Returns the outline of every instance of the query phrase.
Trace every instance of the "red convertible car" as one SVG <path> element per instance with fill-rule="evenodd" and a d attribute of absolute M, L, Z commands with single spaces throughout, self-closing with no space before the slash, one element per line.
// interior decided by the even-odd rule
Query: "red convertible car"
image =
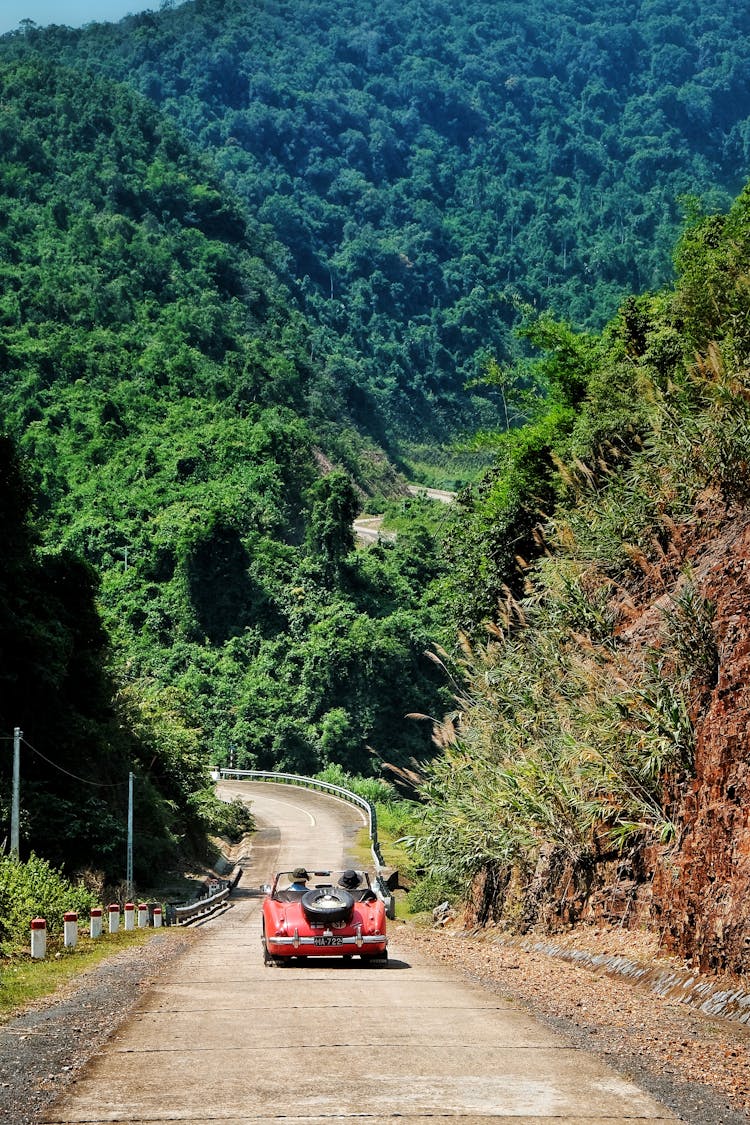
<path fill-rule="evenodd" d="M 386 912 L 384 902 L 373 892 L 367 872 L 350 869 L 343 871 L 315 870 L 298 869 L 277 873 L 272 885 L 263 888 L 266 893 L 262 906 L 262 940 L 265 964 L 280 963 L 288 958 L 329 957 L 334 956 L 348 958 L 356 954 L 362 959 L 381 964 L 387 964 Z"/>

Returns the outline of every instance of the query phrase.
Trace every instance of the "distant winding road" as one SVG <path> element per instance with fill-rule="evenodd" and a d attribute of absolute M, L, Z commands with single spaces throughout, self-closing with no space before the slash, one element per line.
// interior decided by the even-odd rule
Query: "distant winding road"
<path fill-rule="evenodd" d="M 376 542 L 379 538 L 393 541 L 396 537 L 396 533 L 392 531 L 382 531 L 383 516 L 363 516 L 353 521 L 353 527 L 356 537 L 361 544 Z M 455 493 L 451 491 L 427 488 L 416 485 L 407 485 L 410 495 L 425 495 L 430 499 L 444 503 L 451 503 L 455 498 Z"/>

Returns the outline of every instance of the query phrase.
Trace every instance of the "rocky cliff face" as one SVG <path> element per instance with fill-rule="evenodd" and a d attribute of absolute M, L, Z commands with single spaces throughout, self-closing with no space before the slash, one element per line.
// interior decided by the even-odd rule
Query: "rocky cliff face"
<path fill-rule="evenodd" d="M 677 838 L 668 845 L 649 844 L 631 855 L 599 864 L 594 889 L 581 905 L 580 918 L 618 921 L 625 926 L 647 926 L 658 931 L 664 949 L 694 962 L 700 969 L 741 973 L 750 970 L 750 519 L 746 511 L 728 510 L 714 498 L 705 496 L 691 523 L 676 529 L 661 566 L 653 571 L 625 613 L 619 639 L 636 653 L 646 646 L 658 647 L 662 643 L 664 614 L 689 576 L 697 595 L 713 609 L 711 626 L 716 662 L 711 674 L 694 676 L 687 693 L 695 734 L 695 763 L 693 776 L 671 782 L 671 817 L 677 827 Z"/>
<path fill-rule="evenodd" d="M 675 846 L 656 852 L 650 912 L 652 925 L 658 928 L 664 945 L 671 951 L 695 961 L 702 968 L 746 973 L 750 965 L 750 524 L 746 512 L 703 521 L 694 529 L 686 555 L 698 591 L 715 606 L 713 626 L 718 658 L 716 682 L 701 699 L 694 699 L 696 738 L 695 775 L 678 796 L 674 816 L 680 833 Z"/>
<path fill-rule="evenodd" d="M 663 948 L 696 964 L 704 971 L 750 972 L 750 513 L 728 509 L 714 497 L 705 496 L 692 520 L 675 529 L 658 566 L 645 565 L 638 590 L 620 591 L 618 640 L 636 667 L 646 651 L 663 648 L 669 662 L 663 622 L 689 582 L 698 602 L 711 607 L 711 617 L 698 641 L 712 652 L 684 683 L 695 736 L 695 764 L 690 774 L 665 779 L 669 815 L 678 830 L 675 839 L 666 844 L 642 839 L 628 852 L 614 852 L 606 840 L 576 867 L 553 851 L 542 849 L 534 873 L 485 872 L 476 883 L 467 921 L 482 924 L 494 921 L 514 928 L 556 930 L 583 922 L 602 922 L 627 928 L 647 927 L 657 932 Z M 688 639 L 691 622 L 684 622 Z"/>

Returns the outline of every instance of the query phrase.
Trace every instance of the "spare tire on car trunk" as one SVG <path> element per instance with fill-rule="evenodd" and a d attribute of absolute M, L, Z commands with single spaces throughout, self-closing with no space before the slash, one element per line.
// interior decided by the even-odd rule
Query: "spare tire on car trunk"
<path fill-rule="evenodd" d="M 338 887 L 321 887 L 308 890 L 302 897 L 302 907 L 305 917 L 311 925 L 326 925 L 349 922 L 352 914 L 354 903 L 353 896 L 343 889 Z"/>

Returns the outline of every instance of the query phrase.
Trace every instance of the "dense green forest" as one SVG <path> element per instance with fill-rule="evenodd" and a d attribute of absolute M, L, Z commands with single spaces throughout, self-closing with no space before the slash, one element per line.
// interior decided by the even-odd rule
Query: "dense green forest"
<path fill-rule="evenodd" d="M 33 520 L 34 494 L 10 439 L 0 436 L 0 527 L 4 561 L 0 573 L 0 713 L 2 719 L 1 764 L 3 819 L 7 826 L 11 781 L 11 739 L 14 726 L 22 724 L 22 812 L 20 829 L 26 855 L 29 842 L 41 853 L 76 868 L 96 866 L 111 877 L 121 877 L 124 865 L 129 772 L 134 774 L 134 813 L 138 823 L 138 845 L 134 855 L 136 875 L 144 880 L 155 865 L 166 866 L 181 854 L 204 852 L 206 832 L 236 833 L 249 824 L 246 811 L 221 804 L 211 793 L 203 750 L 194 734 L 171 743 L 161 736 L 165 720 L 139 715 L 119 696 L 108 662 L 108 641 L 95 601 L 99 582 L 93 568 L 69 550 L 43 551 Z"/>
<path fill-rule="evenodd" d="M 561 2 L 551 11 L 544 1 L 449 5 L 437 0 L 258 0 L 197 0 L 109 25 L 95 24 L 81 30 L 28 28 L 3 40 L 4 56 L 34 52 L 125 81 L 154 101 L 212 157 L 222 179 L 285 246 L 285 274 L 314 325 L 310 351 L 367 429 L 376 417 L 389 436 L 441 438 L 492 419 L 496 397 L 464 389 L 491 355 L 504 360 L 516 350 L 511 332 L 517 300 L 539 305 L 584 327 L 600 327 L 615 311 L 622 294 L 655 288 L 668 281 L 683 195 L 702 195 L 710 206 L 726 206 L 743 183 L 750 164 L 750 98 L 745 63 L 750 45 L 750 14 L 715 0 Z"/>
<path fill-rule="evenodd" d="M 427 747 L 426 730 L 403 720 L 423 699 L 440 697 L 439 680 L 423 653 L 437 627 L 435 607 L 422 597 L 440 572 L 433 535 L 418 528 L 365 555 L 355 554 L 352 520 L 361 507 L 362 484 L 381 488 L 393 474 L 383 455 L 346 426 L 346 410 L 310 365 L 307 324 L 277 276 L 275 242 L 254 226 L 164 119 L 138 95 L 105 80 L 82 85 L 76 72 L 36 59 L 6 67 L 2 74 L 0 372 L 3 425 L 18 445 L 35 498 L 34 519 L 52 585 L 78 566 L 81 625 L 93 664 L 102 675 L 106 641 L 92 603 L 96 595 L 113 654 L 110 688 L 75 686 L 95 708 L 115 695 L 132 737 L 116 754 L 118 775 L 126 780 L 125 759 L 151 753 L 179 777 L 173 794 L 163 776 L 162 796 L 177 802 L 180 814 L 212 763 L 314 771 L 333 761 L 368 773 L 378 757 L 402 759 Z M 16 690 L 14 671 L 2 701 L 3 727 L 20 726 L 31 745 L 80 778 L 84 761 L 106 757 L 109 732 L 77 722 L 74 707 L 67 721 L 78 732 L 64 737 L 57 706 L 42 703 L 50 675 L 42 636 L 29 657 L 22 681 L 39 673 L 33 692 Z M 60 678 L 71 678 L 72 611 L 52 590 L 45 629 L 61 632 Z M 41 809 L 27 836 L 42 848 L 60 829 Z M 13 617 L 17 582 L 5 594 L 5 610 Z M 319 440 L 349 473 L 324 460 Z M 11 644 L 3 657 L 13 669 Z"/>
<path fill-rule="evenodd" d="M 0 720 L 74 777 L 43 766 L 24 841 L 48 853 L 57 832 L 72 863 L 84 855 L 105 867 L 121 841 L 122 779 L 130 767 L 141 777 L 155 835 L 141 859 L 216 825 L 216 810 L 202 790 L 212 763 L 313 773 L 332 764 L 363 774 L 431 757 L 430 723 L 405 716 L 441 717 L 460 683 L 462 742 L 454 743 L 452 720 L 435 728 L 444 746 L 428 789 L 435 821 L 423 849 L 427 864 L 450 842 L 451 878 L 501 858 L 470 833 L 492 813 L 469 783 L 473 759 L 511 777 L 494 750 L 522 727 L 531 740 L 570 629 L 586 629 L 597 643 L 609 626 L 601 589 L 582 583 L 573 549 L 554 565 L 559 544 L 575 540 L 620 582 L 623 534 L 635 552 L 666 509 L 647 473 L 657 432 L 663 459 L 686 471 L 680 502 L 689 503 L 695 450 L 664 423 L 664 396 L 700 429 L 716 407 L 706 388 L 697 391 L 686 361 L 716 330 L 697 278 L 715 219 L 702 221 L 698 196 L 709 213 L 727 206 L 748 170 L 750 94 L 743 72 L 750 16 L 709 3 L 560 5 L 524 4 L 371 3 L 347 5 L 199 1 L 81 30 L 26 27 L 0 40 L 0 415 L 6 475 L 3 520 L 18 552 L 3 559 Z M 494 466 L 450 508 L 406 497 L 402 473 L 427 460 L 441 443 L 482 427 L 474 440 Z M 79 777 L 114 787 L 97 841 L 71 813 Z M 366 504 L 389 505 L 396 539 L 356 551 L 351 522 Z M 509 635 L 513 617 L 536 624 L 516 643 L 486 648 L 487 628 Z M 672 293 L 672 247 L 683 210 L 691 216 Z M 58 821 L 45 819 L 47 793 L 62 794 Z M 460 632 L 467 667 L 450 680 Z M 523 698 L 498 694 L 497 684 L 529 686 Z M 656 715 L 670 701 L 647 695 Z M 518 714 L 506 732 L 497 717 Z"/>

